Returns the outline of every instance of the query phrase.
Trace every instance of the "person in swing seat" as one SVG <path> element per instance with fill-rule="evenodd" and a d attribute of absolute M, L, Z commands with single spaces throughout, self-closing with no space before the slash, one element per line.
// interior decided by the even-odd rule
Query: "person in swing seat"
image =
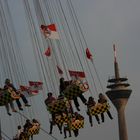
<path fill-rule="evenodd" d="M 49 119 L 50 125 L 50 130 L 49 134 L 52 134 L 53 126 L 56 125 L 57 125 L 58 128 L 60 132 L 61 135 L 62 133 L 62 123 L 56 123 L 55 118 L 58 114 L 56 113 L 51 116 L 53 117 Z"/>
<path fill-rule="evenodd" d="M 93 126 L 92 117 L 92 115 L 90 115 L 89 108 L 96 105 L 96 103 L 93 97 L 91 96 L 90 96 L 87 103 L 87 110 L 88 108 L 87 113 L 89 117 L 89 121 L 91 125 L 91 128 Z M 98 115 L 95 115 L 96 121 L 97 119 L 98 124 L 100 124 L 100 121 Z"/>
<path fill-rule="evenodd" d="M 54 97 L 52 92 L 48 92 L 47 96 L 49 96 L 45 99 L 44 103 L 45 101 L 46 106 L 47 106 L 52 103 L 56 101 L 56 98 Z"/>
<path fill-rule="evenodd" d="M 55 118 L 57 114 L 58 113 L 51 112 L 51 116 L 52 116 L 50 120 L 49 119 L 50 125 L 50 130 L 49 134 L 52 134 L 53 127 L 55 124 L 57 125 L 60 131 L 60 134 L 62 134 L 62 125 L 60 124 L 56 124 L 56 121 L 55 123 Z M 49 96 L 45 99 L 44 103 L 46 104 L 47 107 L 50 103 L 51 104 L 57 101 L 58 100 L 54 97 L 52 92 L 48 92 L 47 96 L 48 95 Z"/>
<path fill-rule="evenodd" d="M 102 103 L 101 104 L 107 103 L 107 99 L 106 96 L 101 93 L 99 93 L 99 96 L 98 103 Z M 110 119 L 112 120 L 113 118 L 109 110 L 106 111 Z M 104 121 L 104 113 L 101 113 L 101 119 L 103 123 Z"/>
<path fill-rule="evenodd" d="M 60 77 L 60 83 L 59 87 L 60 91 L 60 94 L 63 94 L 64 90 L 71 84 L 72 84 L 73 81 L 72 80 L 68 81 L 64 81 L 66 80 L 62 77 L 61 79 Z M 80 111 L 79 105 L 80 107 L 78 100 L 77 96 L 76 98 L 75 96 L 73 99 L 75 106 L 78 111 Z M 85 105 L 87 105 L 87 101 L 83 95 L 82 94 L 78 94 L 80 95 L 78 96 Z"/>
<path fill-rule="evenodd" d="M 71 137 L 71 133 L 70 124 L 65 122 L 63 124 L 64 137 L 64 139 L 67 138 L 67 130 L 69 133 L 69 137 Z"/>
<path fill-rule="evenodd" d="M 5 107 L 8 115 L 11 116 L 12 114 L 10 112 L 10 108 L 11 107 L 12 112 L 17 112 L 15 108 L 14 107 L 13 101 L 9 101 L 11 102 L 5 104 Z M 0 93 L 1 99 L 4 93 L 3 91 L 6 90 L 1 88 L 0 89 Z M 9 104 L 10 106 L 9 108 Z"/>
<path fill-rule="evenodd" d="M 33 126 L 32 122 L 28 119 L 27 119 L 23 127 L 24 129 L 23 130 L 25 133 L 28 132 L 29 129 Z"/>
<path fill-rule="evenodd" d="M 26 107 L 30 107 L 31 105 L 28 104 L 28 101 L 24 95 L 25 94 L 20 93 L 22 92 L 19 93 L 18 91 L 11 82 L 10 79 L 7 78 L 5 81 L 4 89 L 12 88 L 13 92 L 14 91 L 18 94 L 19 94 Z M 19 99 L 16 99 L 17 107 L 18 105 L 19 110 L 23 110 L 22 106 Z"/>

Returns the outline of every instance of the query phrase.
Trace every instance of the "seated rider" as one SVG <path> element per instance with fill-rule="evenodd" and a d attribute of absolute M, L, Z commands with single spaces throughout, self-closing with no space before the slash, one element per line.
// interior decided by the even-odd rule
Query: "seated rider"
<path fill-rule="evenodd" d="M 83 120 L 85 118 L 77 112 L 75 112 L 74 115 L 77 121 L 78 120 Z"/>
<path fill-rule="evenodd" d="M 67 130 L 69 133 L 69 137 L 71 137 L 71 133 L 70 124 L 65 122 L 64 121 L 63 126 L 64 138 L 67 138 Z"/>
<path fill-rule="evenodd" d="M 32 119 L 32 125 L 38 127 L 40 126 L 40 124 L 36 119 Z"/>
<path fill-rule="evenodd" d="M 46 106 L 47 106 L 52 103 L 56 102 L 56 98 L 52 96 L 54 95 L 50 92 L 47 94 L 49 96 L 46 98 L 44 102 L 45 102 Z M 54 113 L 51 112 L 51 116 L 52 116 L 50 120 L 50 130 L 49 134 L 52 134 L 53 127 L 56 123 L 55 122 L 55 116 L 58 114 Z M 59 124 L 57 124 L 57 125 L 59 129 L 61 134 L 62 134 L 62 126 Z"/>
<path fill-rule="evenodd" d="M 92 117 L 89 112 L 89 108 L 96 105 L 96 102 L 95 102 L 93 97 L 89 97 L 87 104 L 87 105 L 88 110 L 87 113 L 89 117 L 89 121 L 91 125 L 92 126 L 93 126 Z M 96 121 L 97 119 L 98 124 L 100 124 L 100 121 L 98 115 L 95 115 Z"/>
<path fill-rule="evenodd" d="M 10 105 L 10 106 L 12 110 L 12 112 L 17 112 L 14 107 L 13 101 L 8 102 L 10 103 L 5 104 L 5 107 L 8 115 L 11 116 L 9 105 Z M 3 96 L 4 92 L 5 89 L 0 88 L 0 95 L 1 99 L 2 99 L 4 95 Z"/>
<path fill-rule="evenodd" d="M 60 90 L 60 94 L 63 94 L 64 91 L 67 87 L 68 86 L 71 84 L 72 84 L 72 80 L 68 81 L 65 81 L 64 78 L 60 78 L 60 84 L 59 88 Z M 75 98 L 73 100 L 77 110 L 80 111 L 79 106 L 81 105 L 79 105 L 77 97 L 73 97 Z M 80 95 L 78 96 L 84 104 L 88 104 L 86 103 L 87 101 L 83 95 L 82 94 L 78 94 Z"/>
<path fill-rule="evenodd" d="M 62 133 L 62 123 L 56 123 L 55 119 L 57 115 L 60 115 L 56 113 L 53 115 L 55 116 L 51 115 L 54 117 L 49 119 L 50 125 L 50 130 L 49 134 L 52 134 L 53 126 L 56 125 L 57 125 L 58 128 L 60 132 L 61 135 Z"/>
<path fill-rule="evenodd" d="M 13 89 L 11 90 L 14 90 L 18 95 L 19 93 L 12 83 L 11 83 L 10 79 L 6 79 L 5 82 L 4 89 L 8 89 L 9 87 Z M 25 96 L 23 95 L 25 94 L 20 93 L 20 97 L 21 97 L 25 105 L 25 106 L 29 107 L 32 105 L 29 105 L 27 100 Z M 16 99 L 17 107 L 18 105 L 19 110 L 23 110 L 22 106 L 19 100 L 20 99 Z"/>
<path fill-rule="evenodd" d="M 47 106 L 51 103 L 55 102 L 56 100 L 56 98 L 51 95 L 54 95 L 50 92 L 49 91 L 48 96 L 45 100 L 44 103 L 45 101 L 46 106 Z"/>
<path fill-rule="evenodd" d="M 33 126 L 30 120 L 28 119 L 27 118 L 25 125 L 23 126 L 25 134 L 26 133 L 27 133 L 29 129 Z"/>
<path fill-rule="evenodd" d="M 104 104 L 102 103 L 107 103 L 107 99 L 106 96 L 101 93 L 99 95 L 98 103 Z M 112 120 L 113 118 L 109 110 L 106 111 L 110 119 Z M 104 113 L 101 113 L 101 117 L 103 123 L 104 121 Z"/>

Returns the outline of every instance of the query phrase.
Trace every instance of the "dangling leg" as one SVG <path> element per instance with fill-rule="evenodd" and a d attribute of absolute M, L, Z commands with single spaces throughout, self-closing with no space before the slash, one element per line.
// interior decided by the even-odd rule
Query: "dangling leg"
<path fill-rule="evenodd" d="M 9 106 L 8 102 L 5 106 L 6 110 L 8 115 L 11 116 L 10 109 L 9 110 Z"/>
<path fill-rule="evenodd" d="M 103 123 L 104 121 L 104 113 L 101 113 L 101 119 Z"/>
<path fill-rule="evenodd" d="M 96 121 L 97 119 L 98 124 L 100 124 L 100 121 L 98 115 L 95 115 Z"/>
<path fill-rule="evenodd" d="M 60 129 L 60 134 L 62 134 L 62 124 L 57 124 L 59 131 Z"/>
<path fill-rule="evenodd" d="M 77 131 L 75 130 L 73 130 L 74 136 L 77 137 Z"/>
<path fill-rule="evenodd" d="M 66 131 L 66 129 L 65 126 L 63 131 L 64 133 L 64 138 L 67 138 Z"/>
<path fill-rule="evenodd" d="M 69 102 L 69 106 L 68 113 L 74 114 L 73 113 L 73 108 L 70 101 L 67 102 Z"/>
<path fill-rule="evenodd" d="M 74 101 L 75 106 L 78 111 L 80 111 L 79 106 L 78 100 L 77 97 L 74 97 L 73 101 Z"/>
<path fill-rule="evenodd" d="M 113 118 L 109 110 L 107 110 L 107 113 L 110 119 L 114 119 Z"/>
<path fill-rule="evenodd" d="M 88 109 L 87 114 L 89 118 L 89 121 L 92 128 L 93 125 L 92 118 L 92 114 L 91 116 Z"/>
<path fill-rule="evenodd" d="M 20 96 L 22 99 L 26 107 L 27 106 L 28 107 L 32 105 L 29 105 L 27 100 L 25 96 L 22 94 Z"/>
<path fill-rule="evenodd" d="M 77 129 L 73 130 L 75 138 L 76 137 L 79 135 L 79 131 L 80 130 Z"/>
<path fill-rule="evenodd" d="M 9 103 L 11 108 L 13 112 L 17 112 L 14 107 L 13 101 L 12 101 Z"/>
<path fill-rule="evenodd" d="M 31 140 L 33 140 L 33 134 L 31 137 Z"/>
<path fill-rule="evenodd" d="M 53 123 L 54 122 L 50 121 L 50 130 L 49 134 L 52 134 L 53 127 Z"/>
<path fill-rule="evenodd" d="M 69 128 L 68 127 L 69 137 L 71 137 L 71 129 Z"/>
<path fill-rule="evenodd" d="M 93 126 L 92 117 L 89 113 L 89 121 L 91 125 L 91 128 Z"/>
<path fill-rule="evenodd" d="M 87 101 L 85 97 L 81 94 L 80 93 L 79 97 L 84 104 L 87 105 Z"/>
<path fill-rule="evenodd" d="M 79 134 L 79 129 L 76 129 L 76 138 Z"/>
<path fill-rule="evenodd" d="M 18 105 L 19 110 L 23 110 L 22 106 L 19 100 L 20 99 L 16 99 L 17 107 Z"/>

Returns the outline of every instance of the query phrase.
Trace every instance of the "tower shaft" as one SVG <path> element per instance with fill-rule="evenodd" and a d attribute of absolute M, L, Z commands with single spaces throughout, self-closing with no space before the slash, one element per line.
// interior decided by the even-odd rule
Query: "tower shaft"
<path fill-rule="evenodd" d="M 127 129 L 125 117 L 125 107 L 127 103 L 127 98 L 126 100 L 124 99 L 119 99 L 115 101 L 113 101 L 113 102 L 117 110 L 118 116 L 118 120 L 119 134 L 119 140 L 128 140 Z"/>

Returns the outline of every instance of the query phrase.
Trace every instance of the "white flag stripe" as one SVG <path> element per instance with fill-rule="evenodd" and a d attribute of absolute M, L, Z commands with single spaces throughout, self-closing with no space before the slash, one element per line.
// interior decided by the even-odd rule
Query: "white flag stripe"
<path fill-rule="evenodd" d="M 59 35 L 58 32 L 52 31 L 51 31 L 49 36 L 48 37 L 48 38 L 53 39 L 59 39 Z"/>

